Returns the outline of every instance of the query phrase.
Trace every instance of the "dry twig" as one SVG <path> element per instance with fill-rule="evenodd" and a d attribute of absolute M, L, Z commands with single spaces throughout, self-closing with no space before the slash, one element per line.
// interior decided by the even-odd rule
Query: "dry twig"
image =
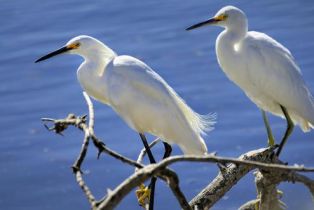
<path fill-rule="evenodd" d="M 80 153 L 72 167 L 77 181 L 79 185 L 82 189 L 93 209 L 112 209 L 131 191 L 145 181 L 153 176 L 160 178 L 168 183 L 173 193 L 176 197 L 182 209 L 207 209 L 211 207 L 241 179 L 245 175 L 250 171 L 256 168 L 265 173 L 280 174 L 280 178 L 272 182 L 275 186 L 282 181 L 300 182 L 307 186 L 314 196 L 314 181 L 296 172 L 313 172 L 314 168 L 307 168 L 303 166 L 288 166 L 283 164 L 279 161 L 275 162 L 278 164 L 272 164 L 273 160 L 271 157 L 273 153 L 274 148 L 268 148 L 251 151 L 237 158 L 229 158 L 221 157 L 211 154 L 204 156 L 175 156 L 167 158 L 158 163 L 145 166 L 141 163 L 145 153 L 143 149 L 137 161 L 132 160 L 108 148 L 94 133 L 94 114 L 92 102 L 84 91 L 84 96 L 89 108 L 89 125 L 86 124 L 86 116 L 78 117 L 70 113 L 66 119 L 59 119 L 43 118 L 43 122 L 50 122 L 54 124 L 51 128 L 45 124 L 47 129 L 61 135 L 64 130 L 71 124 L 84 132 L 84 137 L 82 147 Z M 98 158 L 101 153 L 105 153 L 131 166 L 136 168 L 135 173 L 125 180 L 112 191 L 111 191 L 101 199 L 97 201 L 83 179 L 81 167 L 87 153 L 90 138 L 93 142 L 95 147 L 98 148 Z M 179 186 L 179 178 L 175 172 L 167 168 L 170 165 L 181 161 L 199 162 L 218 163 L 224 166 L 214 180 L 188 203 Z M 150 145 L 152 146 L 159 140 L 156 140 Z M 275 180 L 269 176 L 268 179 Z M 256 200 L 261 201 L 261 198 Z M 243 209 L 246 209 L 244 204 Z"/>

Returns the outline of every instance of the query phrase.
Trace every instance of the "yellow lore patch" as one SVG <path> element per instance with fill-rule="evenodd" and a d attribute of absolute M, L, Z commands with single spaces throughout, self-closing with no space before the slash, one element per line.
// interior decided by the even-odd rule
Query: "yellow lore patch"
<path fill-rule="evenodd" d="M 223 14 L 220 15 L 215 17 L 214 19 L 217 21 L 222 21 L 227 19 L 227 15 Z"/>
<path fill-rule="evenodd" d="M 74 43 L 69 45 L 66 47 L 69 49 L 77 49 L 80 45 L 80 43 Z"/>

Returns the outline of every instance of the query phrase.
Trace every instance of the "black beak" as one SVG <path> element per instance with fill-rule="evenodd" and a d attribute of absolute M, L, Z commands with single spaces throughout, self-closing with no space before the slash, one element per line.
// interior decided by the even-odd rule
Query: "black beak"
<path fill-rule="evenodd" d="M 218 18 L 211 18 L 211 19 L 201 22 L 191 26 L 186 29 L 187 31 L 195 29 L 203 26 L 210 25 L 219 21 L 219 20 L 216 19 Z"/>
<path fill-rule="evenodd" d="M 61 48 L 42 57 L 35 61 L 35 63 L 37 63 L 41 61 L 45 60 L 57 55 L 67 52 L 68 51 L 72 49 L 66 46 L 65 46 Z"/>

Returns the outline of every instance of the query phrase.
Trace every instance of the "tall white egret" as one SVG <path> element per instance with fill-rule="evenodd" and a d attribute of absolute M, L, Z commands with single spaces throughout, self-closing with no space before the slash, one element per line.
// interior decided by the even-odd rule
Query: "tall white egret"
<path fill-rule="evenodd" d="M 210 19 L 187 28 L 188 31 L 202 26 L 211 25 L 221 26 L 226 29 L 218 36 L 216 43 L 216 52 L 218 61 L 220 66 L 229 79 L 241 88 L 245 93 L 256 105 L 262 109 L 263 118 L 266 126 L 269 140 L 269 144 L 274 144 L 274 140 L 271 131 L 265 112 L 266 111 L 270 112 L 275 115 L 286 118 L 287 122 L 287 128 L 277 151 L 275 155 L 279 155 L 287 139 L 292 132 L 295 124 L 298 124 L 304 132 L 309 131 L 314 126 L 314 105 L 313 98 L 303 79 L 299 68 L 289 50 L 267 35 L 263 33 L 252 31 L 248 32 L 248 22 L 245 13 L 236 7 L 230 6 L 226 6 L 218 11 L 216 15 Z"/>
<path fill-rule="evenodd" d="M 213 125 L 213 118 L 210 116 L 203 116 L 194 112 L 161 77 L 143 62 L 133 57 L 125 55 L 119 56 L 112 50 L 100 41 L 90 36 L 81 35 L 72 39 L 63 47 L 38 59 L 36 63 L 63 53 L 76 54 L 83 57 L 84 61 L 77 70 L 77 76 L 80 84 L 85 91 L 93 98 L 112 107 L 117 114 L 133 129 L 139 133 L 148 155 L 151 163 L 156 162 L 150 150 L 144 132 L 150 133 L 163 139 L 165 148 L 164 158 L 170 156 L 172 143 L 178 144 L 185 154 L 203 155 L 207 153 L 207 147 L 201 135 Z M 156 179 L 153 178 L 150 185 L 152 195 L 154 194 L 154 187 Z M 150 209 L 153 208 L 153 195 L 150 204 Z"/>

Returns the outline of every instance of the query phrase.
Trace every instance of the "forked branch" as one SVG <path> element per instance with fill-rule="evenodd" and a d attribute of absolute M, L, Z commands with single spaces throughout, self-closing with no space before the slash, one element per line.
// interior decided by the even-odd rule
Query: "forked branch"
<path fill-rule="evenodd" d="M 69 114 L 65 119 L 59 119 L 43 118 L 46 128 L 49 130 L 62 135 L 64 130 L 71 125 L 76 127 L 84 132 L 84 136 L 81 150 L 75 162 L 72 167 L 78 184 L 82 189 L 93 209 L 112 209 L 116 207 L 125 196 L 145 181 L 155 176 L 168 183 L 174 195 L 177 199 L 182 209 L 207 209 L 211 207 L 227 193 L 241 178 L 254 169 L 257 169 L 263 172 L 271 173 L 277 180 L 271 179 L 276 186 L 279 182 L 287 181 L 298 182 L 303 184 L 308 187 L 312 195 L 314 195 L 314 181 L 297 172 L 314 172 L 314 168 L 307 168 L 303 166 L 290 166 L 283 164 L 279 160 L 272 158 L 274 147 L 251 151 L 242 155 L 238 158 L 229 158 L 216 156 L 215 154 L 209 154 L 205 156 L 174 156 L 167 158 L 156 164 L 143 165 L 142 160 L 145 155 L 145 150 L 142 150 L 137 161 L 130 159 L 107 147 L 94 133 L 94 114 L 93 105 L 88 95 L 84 92 L 83 94 L 88 105 L 89 113 L 89 120 L 87 125 L 86 116 L 78 117 L 73 114 Z M 136 169 L 135 172 L 114 189 L 110 191 L 99 200 L 97 201 L 84 181 L 81 168 L 88 150 L 90 140 L 92 140 L 94 145 L 98 150 L 98 157 L 103 153 L 107 154 Z M 188 203 L 184 195 L 179 186 L 179 179 L 176 173 L 168 168 L 169 165 L 182 161 L 216 163 L 221 164 L 220 171 L 215 179 Z M 256 199 L 260 204 L 260 206 L 264 205 L 261 199 Z M 47 123 L 52 123 L 52 127 L 48 127 Z M 158 143 L 158 138 L 151 145 Z"/>

